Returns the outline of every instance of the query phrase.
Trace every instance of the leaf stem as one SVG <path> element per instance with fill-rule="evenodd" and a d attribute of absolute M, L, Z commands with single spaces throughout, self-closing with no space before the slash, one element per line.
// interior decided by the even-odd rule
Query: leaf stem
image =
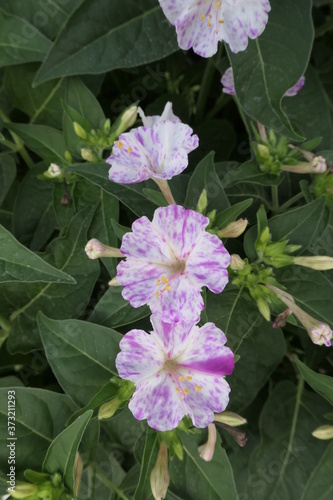
<path fill-rule="evenodd" d="M 125 495 L 123 491 L 121 490 L 112 482 L 96 469 L 96 467 L 92 466 L 93 470 L 95 471 L 96 475 L 101 482 L 112 491 L 116 493 L 121 499 L 125 500 L 129 500 L 129 498 Z"/>
<path fill-rule="evenodd" d="M 153 179 L 158 186 L 165 198 L 169 205 L 170 204 L 176 204 L 176 202 L 173 197 L 170 187 L 167 180 L 154 178 L 155 179 Z"/>
<path fill-rule="evenodd" d="M 274 212 L 278 212 L 279 210 L 279 203 L 278 190 L 278 186 L 275 185 L 271 187 L 272 201 L 272 211 Z"/>
<path fill-rule="evenodd" d="M 9 132 L 17 146 L 17 151 L 21 156 L 25 162 L 29 169 L 34 167 L 34 163 L 26 149 L 22 140 L 13 132 L 12 133 L 9 129 Z M 3 121 L 5 123 L 11 123 L 10 119 L 8 117 L 0 107 L 0 117 Z M 5 141 L 8 142 L 10 141 Z"/>
<path fill-rule="evenodd" d="M 280 212 L 284 212 L 284 211 L 295 203 L 303 198 L 304 198 L 304 194 L 302 191 L 291 198 L 280 207 L 279 210 Z"/>
<path fill-rule="evenodd" d="M 204 117 L 206 106 L 207 101 L 210 91 L 212 82 L 216 68 L 216 63 L 219 59 L 221 55 L 222 46 L 220 46 L 216 58 L 213 57 L 208 59 L 201 83 L 198 97 L 196 115 L 196 123 L 200 123 Z"/>

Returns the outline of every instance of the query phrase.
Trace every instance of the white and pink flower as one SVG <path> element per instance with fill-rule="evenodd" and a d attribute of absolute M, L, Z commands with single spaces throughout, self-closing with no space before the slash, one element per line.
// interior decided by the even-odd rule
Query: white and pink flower
<path fill-rule="evenodd" d="M 269 0 L 224 0 L 220 1 L 202 0 L 159 0 L 162 9 L 169 22 L 176 27 L 178 43 L 181 49 L 187 50 L 193 47 L 194 52 L 203 57 L 209 57 L 217 53 L 218 42 L 223 41 L 229 44 L 231 51 L 235 53 L 245 50 L 248 44 L 248 39 L 254 39 L 260 36 L 264 30 L 268 20 L 268 13 L 271 9 Z"/>
<path fill-rule="evenodd" d="M 156 209 L 152 222 L 146 217 L 139 218 L 132 224 L 132 231 L 124 235 L 120 249 L 126 260 L 119 263 L 117 269 L 117 283 L 124 287 L 121 294 L 134 307 L 139 307 L 147 303 L 151 309 L 152 313 L 160 317 L 166 322 L 190 321 L 197 322 L 204 307 L 204 302 L 201 295 L 202 286 L 207 286 L 213 293 L 221 293 L 228 282 L 228 275 L 227 268 L 230 263 L 230 256 L 220 239 L 216 236 L 205 231 L 209 222 L 208 218 L 196 212 L 177 205 L 171 205 Z"/>
<path fill-rule="evenodd" d="M 160 431 L 175 429 L 185 415 L 189 415 L 195 427 L 204 428 L 214 421 L 214 413 L 222 413 L 228 404 L 230 388 L 224 377 L 231 374 L 234 368 L 234 354 L 226 345 L 226 335 L 212 323 L 206 323 L 201 329 L 192 322 L 165 323 L 156 317 L 151 316 L 153 331 L 149 334 L 142 330 L 132 330 L 125 335 L 120 343 L 121 350 L 116 359 L 117 370 L 122 378 L 134 382 L 136 389 L 128 407 L 138 420 L 147 419 L 149 426 Z"/>
<path fill-rule="evenodd" d="M 223 75 L 221 79 L 222 86 L 222 91 L 227 94 L 234 96 L 236 94 L 234 82 L 233 70 L 230 66 Z M 296 95 L 303 87 L 305 83 L 305 76 L 302 76 L 295 85 L 285 92 L 284 97 L 291 97 Z"/>
<path fill-rule="evenodd" d="M 143 122 L 144 126 L 133 129 L 129 132 L 120 135 L 113 147 L 112 154 L 106 161 L 111 165 L 109 172 L 109 177 L 113 182 L 125 184 L 130 183 L 136 183 L 150 179 L 158 180 L 168 180 L 182 172 L 188 165 L 188 154 L 199 146 L 198 136 L 194 134 L 191 127 L 181 122 L 179 118 L 174 115 L 172 109 L 172 104 L 168 102 L 161 116 L 146 117 L 141 109 L 138 110 Z"/>

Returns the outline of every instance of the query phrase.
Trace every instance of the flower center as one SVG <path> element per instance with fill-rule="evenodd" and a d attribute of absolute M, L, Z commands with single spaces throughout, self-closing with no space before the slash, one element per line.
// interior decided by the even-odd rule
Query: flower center
<path fill-rule="evenodd" d="M 207 27 L 211 29 L 214 23 L 215 25 L 215 33 L 218 34 L 220 25 L 224 24 L 224 21 L 221 14 L 221 9 L 222 1 L 218 1 L 214 3 L 214 6 L 210 5 L 210 6 L 207 12 L 200 15 L 201 20 L 205 22 L 207 25 Z"/>
<path fill-rule="evenodd" d="M 170 271 L 168 272 L 169 276 L 170 277 L 166 277 L 163 275 L 158 279 L 156 281 L 156 285 L 158 286 L 158 290 L 157 290 L 155 295 L 157 299 L 164 291 L 171 292 L 172 280 L 180 274 L 184 273 L 186 265 L 186 262 L 177 260 L 171 267 Z"/>
<path fill-rule="evenodd" d="M 170 359 L 166 359 L 164 365 L 164 369 L 172 379 L 174 386 L 176 392 L 180 395 L 181 399 L 184 399 L 193 389 L 197 392 L 201 392 L 202 387 L 194 382 L 192 374 L 188 373 L 182 374 L 183 369 L 181 373 L 179 366 L 175 360 Z"/>

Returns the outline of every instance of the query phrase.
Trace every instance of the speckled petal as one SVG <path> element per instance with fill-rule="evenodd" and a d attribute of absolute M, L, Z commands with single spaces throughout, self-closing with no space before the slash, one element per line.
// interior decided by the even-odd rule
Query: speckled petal
<path fill-rule="evenodd" d="M 229 67 L 225 72 L 221 78 L 221 82 L 223 86 L 222 91 L 227 94 L 232 95 L 236 95 L 234 83 L 234 80 L 232 67 Z"/>
<path fill-rule="evenodd" d="M 232 374 L 234 367 L 234 355 L 229 347 L 224 346 L 227 340 L 224 333 L 212 323 L 206 323 L 203 327 L 199 328 L 195 326 L 192 329 L 190 337 L 191 341 L 187 343 L 186 347 L 182 354 L 178 359 L 178 364 L 192 372 L 199 372 L 203 374 L 219 377 Z"/>
<path fill-rule="evenodd" d="M 117 269 L 117 281 L 119 285 L 123 286 L 122 295 L 125 299 L 129 301 L 132 307 L 136 308 L 148 303 L 149 304 L 157 290 L 156 283 L 157 279 L 161 276 L 161 270 L 159 266 L 146 261 L 140 261 L 130 258 L 119 263 Z"/>
<path fill-rule="evenodd" d="M 160 374 L 149 378 L 143 381 L 136 386 L 136 390 L 132 398 L 129 403 L 129 408 L 135 417 L 139 420 L 147 419 L 149 427 L 162 431 L 171 430 L 177 427 L 180 421 L 187 412 L 186 406 L 175 389 L 175 384 L 171 375 L 164 372 Z"/>
<path fill-rule="evenodd" d="M 228 273 L 226 269 L 229 265 L 231 259 L 221 240 L 215 235 L 205 232 L 204 232 L 192 251 L 187 260 L 186 269 L 186 273 L 190 275 L 193 281 L 196 280 L 199 286 L 206 286 L 215 293 L 221 293 L 228 282 Z"/>
<path fill-rule="evenodd" d="M 182 259 L 186 258 L 193 249 L 198 239 L 204 231 L 209 222 L 208 218 L 192 210 L 188 210 L 181 206 L 175 205 L 170 205 L 167 207 L 163 207 L 159 208 L 155 211 L 152 223 L 157 230 L 167 238 L 171 245 L 177 258 Z"/>
<path fill-rule="evenodd" d="M 139 107 L 138 108 L 138 113 L 145 127 L 151 127 L 156 123 L 160 121 L 180 122 L 180 119 L 175 115 L 174 115 L 171 102 L 167 102 L 161 116 L 157 115 L 150 116 L 146 116 L 143 110 Z"/>
<path fill-rule="evenodd" d="M 268 0 L 224 0 L 222 3 L 222 17 L 224 21 L 220 28 L 221 32 L 221 38 L 228 43 L 232 52 L 236 53 L 245 50 L 248 44 L 248 38 L 254 39 L 260 36 L 266 26 L 268 19 L 268 13 L 270 10 L 270 4 Z"/>
<path fill-rule="evenodd" d="M 171 278 L 168 284 L 172 289 L 169 291 L 165 290 L 157 297 L 154 295 L 148 304 L 151 309 L 152 313 L 162 318 L 166 322 L 176 322 L 180 321 L 191 322 L 195 322 L 199 321 L 201 312 L 204 308 L 204 302 L 201 295 L 201 288 L 194 282 L 192 282 L 191 278 L 183 275 L 176 275 L 178 276 Z"/>
<path fill-rule="evenodd" d="M 164 355 L 158 343 L 148 334 L 142 330 L 133 329 L 124 336 L 120 343 L 121 352 L 117 355 L 116 362 L 116 367 L 121 378 L 137 383 L 143 380 L 144 378 L 153 376 L 157 374 L 163 365 L 164 361 Z"/>
<path fill-rule="evenodd" d="M 137 183 L 149 179 L 149 168 L 145 168 L 149 163 L 149 159 L 142 146 L 138 141 L 136 135 L 131 131 L 120 136 L 118 141 L 116 141 L 113 147 L 112 154 L 106 161 L 111 167 L 109 171 L 109 177 L 113 182 L 126 184 L 129 183 Z"/>
<path fill-rule="evenodd" d="M 159 0 L 160 5 L 165 15 L 172 25 L 176 22 L 178 18 L 185 14 L 187 12 L 191 5 L 198 3 L 190 0 Z"/>
<path fill-rule="evenodd" d="M 177 357 L 184 352 L 187 348 L 191 338 L 191 332 L 194 325 L 193 321 L 191 323 L 180 321 L 177 323 L 166 323 L 159 317 L 153 314 L 150 319 L 153 326 L 154 331 L 152 335 L 156 336 L 162 347 L 167 358 Z"/>
<path fill-rule="evenodd" d="M 284 95 L 286 97 L 291 97 L 297 95 L 298 93 L 303 87 L 305 83 L 305 76 L 302 76 L 295 85 L 288 90 Z"/>

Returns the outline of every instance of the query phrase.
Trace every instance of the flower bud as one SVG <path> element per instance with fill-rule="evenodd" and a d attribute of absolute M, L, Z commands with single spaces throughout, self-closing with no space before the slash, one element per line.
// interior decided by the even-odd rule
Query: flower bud
<path fill-rule="evenodd" d="M 258 144 L 257 146 L 258 152 L 260 156 L 260 159 L 267 159 L 270 157 L 270 153 L 269 149 L 266 145 L 262 144 Z"/>
<path fill-rule="evenodd" d="M 76 454 L 74 470 L 74 488 L 75 498 L 79 497 L 78 496 L 81 480 L 83 469 L 83 463 L 80 454 L 77 452 Z"/>
<path fill-rule="evenodd" d="M 138 109 L 136 105 L 131 105 L 131 106 L 124 110 L 124 111 L 118 118 L 115 122 L 112 128 L 112 136 L 118 137 L 129 128 L 133 126 L 137 118 L 137 115 Z"/>
<path fill-rule="evenodd" d="M 101 405 L 98 412 L 98 420 L 102 420 L 109 419 L 113 416 L 118 409 L 120 405 L 120 400 L 116 397 L 110 401 Z"/>
<path fill-rule="evenodd" d="M 17 484 L 15 487 L 14 491 L 8 489 L 8 493 L 10 493 L 11 497 L 12 498 L 19 499 L 23 499 L 35 494 L 38 492 L 38 486 L 28 483 L 25 483 L 21 484 Z"/>
<path fill-rule="evenodd" d="M 106 119 L 106 120 L 103 127 L 103 131 L 106 135 L 107 134 L 110 132 L 111 127 L 111 123 L 110 119 Z"/>
<path fill-rule="evenodd" d="M 150 479 L 150 483 L 153 496 L 155 500 L 160 500 L 164 499 L 167 493 L 168 487 L 170 483 L 170 477 L 168 467 L 168 452 L 166 443 L 163 440 L 161 443 L 157 460 L 151 472 Z"/>
<path fill-rule="evenodd" d="M 294 264 L 310 268 L 312 269 L 321 271 L 333 269 L 333 257 L 325 256 L 307 256 L 301 257 L 303 256 L 299 257 L 295 257 L 293 258 L 293 262 Z"/>
<path fill-rule="evenodd" d="M 116 258 L 123 257 L 123 255 L 119 249 L 107 246 L 103 244 L 97 239 L 92 239 L 88 241 L 85 247 L 85 251 L 87 255 L 90 259 L 96 259 L 106 257 L 114 257 Z"/>
<path fill-rule="evenodd" d="M 319 427 L 312 432 L 312 435 L 316 438 L 322 440 L 326 440 L 333 439 L 333 425 L 324 425 Z"/>
<path fill-rule="evenodd" d="M 94 163 L 99 161 L 98 157 L 93 153 L 93 151 L 87 148 L 82 148 L 81 151 L 81 158 L 89 162 Z"/>
<path fill-rule="evenodd" d="M 73 159 L 73 157 L 72 156 L 68 150 L 66 150 L 64 154 L 64 158 L 69 162 L 72 163 Z"/>
<path fill-rule="evenodd" d="M 60 177 L 62 174 L 60 167 L 56 164 L 55 163 L 51 163 L 46 173 L 47 176 L 53 178 Z"/>
<path fill-rule="evenodd" d="M 120 286 L 117 281 L 117 277 L 115 277 L 111 280 L 110 280 L 108 284 L 110 285 L 108 286 L 112 286 L 116 287 Z"/>
<path fill-rule="evenodd" d="M 206 443 L 198 447 L 199 454 L 202 459 L 208 462 L 212 460 L 214 454 L 216 439 L 217 434 L 216 430 L 216 426 L 213 424 L 209 424 L 208 427 L 208 439 Z"/>
<path fill-rule="evenodd" d="M 322 173 L 326 171 L 327 169 L 326 159 L 321 156 L 317 156 L 319 157 L 314 157 L 311 163 L 311 167 L 312 167 L 314 173 Z"/>
<path fill-rule="evenodd" d="M 245 230 L 248 224 L 248 223 L 247 219 L 240 219 L 238 220 L 229 224 L 225 228 L 220 230 L 217 234 L 219 238 L 236 238 L 240 236 Z"/>
<path fill-rule="evenodd" d="M 225 411 L 217 415 L 216 413 L 214 416 L 214 421 L 221 422 L 219 423 L 224 423 L 232 427 L 236 427 L 247 423 L 247 420 L 239 415 L 235 413 L 229 411 Z"/>
<path fill-rule="evenodd" d="M 73 125 L 75 133 L 79 138 L 83 140 L 87 139 L 87 133 L 86 131 L 79 123 L 75 122 L 74 121 Z"/>
<path fill-rule="evenodd" d="M 230 268 L 235 271 L 239 271 L 244 269 L 245 265 L 245 261 L 237 254 L 232 254 L 231 257 Z"/>
<path fill-rule="evenodd" d="M 325 345 L 330 348 L 333 335 L 333 333 L 330 327 L 325 323 L 319 321 L 311 316 L 294 303 L 295 302 L 292 296 L 280 289 L 272 285 L 266 283 L 265 286 L 274 292 L 277 296 L 288 308 L 297 318 L 303 325 L 307 332 L 313 343 L 317 345 Z"/>
<path fill-rule="evenodd" d="M 268 321 L 270 321 L 270 309 L 266 301 L 262 298 L 258 298 L 256 302 L 257 302 L 257 304 L 259 311 L 264 318 Z"/>
<path fill-rule="evenodd" d="M 201 194 L 198 201 L 196 210 L 200 213 L 202 214 L 206 212 L 205 211 L 208 205 L 207 191 L 204 189 Z"/>
<path fill-rule="evenodd" d="M 301 163 L 297 165 L 282 165 L 280 170 L 296 173 L 302 174 L 304 173 L 317 174 L 325 172 L 327 169 L 326 161 L 323 157 L 319 156 L 314 158 L 309 162 Z"/>

